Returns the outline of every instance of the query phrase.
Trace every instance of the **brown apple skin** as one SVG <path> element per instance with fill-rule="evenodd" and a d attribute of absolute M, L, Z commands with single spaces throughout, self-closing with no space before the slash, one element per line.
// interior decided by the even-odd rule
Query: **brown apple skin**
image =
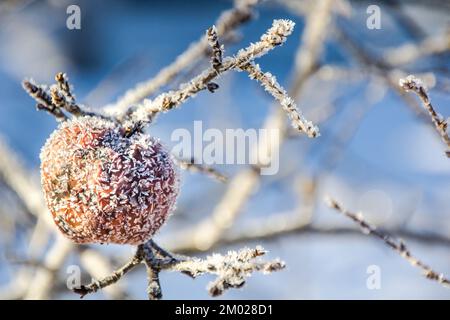
<path fill-rule="evenodd" d="M 147 241 L 160 229 L 174 209 L 179 191 L 179 177 L 174 160 L 170 154 L 159 141 L 145 134 L 137 133 L 129 137 L 125 137 L 123 128 L 112 122 L 94 117 L 82 117 L 66 121 L 50 136 L 41 151 L 41 182 L 46 202 L 56 224 L 64 235 L 76 243 L 111 243 L 136 245 Z"/>

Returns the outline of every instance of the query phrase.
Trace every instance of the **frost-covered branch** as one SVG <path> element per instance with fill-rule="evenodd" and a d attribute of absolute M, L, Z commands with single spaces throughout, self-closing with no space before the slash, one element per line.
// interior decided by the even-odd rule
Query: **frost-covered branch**
<path fill-rule="evenodd" d="M 177 159 L 177 163 L 182 169 L 187 170 L 193 172 L 198 172 L 206 175 L 220 182 L 225 183 L 227 182 L 228 178 L 228 177 L 214 168 L 206 165 L 195 163 L 195 159 L 185 160 L 181 159 Z"/>
<path fill-rule="evenodd" d="M 101 289 L 111 285 L 115 283 L 121 279 L 124 275 L 130 271 L 136 266 L 140 264 L 143 258 L 143 247 L 142 245 L 137 248 L 135 255 L 125 265 L 118 269 L 113 272 L 108 276 L 104 278 L 99 281 L 94 281 L 88 285 L 73 289 L 74 292 L 80 294 L 81 298 L 85 296 L 85 295 L 89 293 L 93 293 Z"/>
<path fill-rule="evenodd" d="M 175 235 L 181 247 L 197 251 L 204 251 L 213 247 L 233 224 L 250 198 L 258 188 L 261 177 L 259 170 L 262 164 L 257 164 L 239 172 L 228 182 L 226 191 L 210 215 L 189 229 L 181 231 Z M 297 58 L 295 62 L 292 84 L 288 95 L 297 98 L 307 80 L 312 74 L 310 66 L 316 65 L 324 45 L 325 35 L 327 33 L 334 1 L 329 0 L 315 1 L 313 8 L 308 14 L 307 21 L 300 45 L 297 50 Z M 277 129 L 283 132 L 287 131 L 287 127 L 283 112 L 278 108 L 274 108 L 265 120 L 264 129 L 269 130 Z M 269 141 L 263 138 L 251 152 L 261 152 L 261 154 L 272 154 L 278 150 L 286 137 L 283 133 L 273 146 Z M 303 53 L 300 51 L 308 51 Z"/>
<path fill-rule="evenodd" d="M 213 274 L 218 277 L 208 285 L 208 290 L 211 296 L 216 296 L 220 295 L 229 288 L 240 288 L 245 284 L 246 278 L 256 271 L 260 271 L 266 274 L 283 269 L 285 266 L 284 262 L 278 259 L 268 262 L 253 261 L 267 252 L 263 248 L 258 246 L 254 249 L 245 248 L 238 251 L 229 251 L 226 255 L 214 254 L 204 259 L 195 258 L 183 261 L 173 265 L 170 269 L 173 271 L 183 272 L 195 277 L 205 274 Z"/>
<path fill-rule="evenodd" d="M 67 119 L 67 117 L 58 106 L 54 105 L 52 98 L 44 86 L 35 84 L 33 80 L 24 80 L 22 84 L 24 89 L 37 103 L 36 108 L 39 110 L 43 110 L 51 114 L 59 121 L 63 121 Z"/>
<path fill-rule="evenodd" d="M 274 20 L 272 27 L 262 36 L 258 42 L 252 44 L 246 48 L 241 50 L 233 57 L 228 57 L 222 60 L 220 55 L 220 64 L 218 61 L 219 57 L 213 58 L 213 66 L 202 73 L 193 79 L 188 83 L 181 85 L 180 89 L 161 94 L 153 100 L 145 100 L 132 114 L 130 118 L 132 122 L 149 122 L 158 112 L 165 112 L 180 105 L 189 98 L 193 97 L 200 91 L 208 88 L 208 84 L 222 73 L 232 69 L 240 70 L 247 67 L 250 62 L 266 53 L 285 42 L 287 37 L 292 33 L 294 26 L 294 22 L 287 20 Z M 272 79 L 267 79 L 267 74 L 262 74 L 254 77 L 260 81 L 264 81 L 266 88 L 271 88 L 270 92 L 278 99 L 293 121 L 294 126 L 311 137 L 315 137 L 319 135 L 318 128 L 304 118 L 298 111 L 292 99 L 288 98 L 284 89 L 277 82 L 273 83 Z M 214 38 L 214 33 L 211 28 L 207 35 L 213 34 L 209 38 Z"/>
<path fill-rule="evenodd" d="M 209 53 L 210 49 L 206 38 L 202 36 L 199 40 L 191 44 L 187 50 L 177 57 L 175 61 L 159 71 L 159 73 L 153 78 L 138 84 L 133 88 L 129 90 L 114 104 L 106 107 L 107 113 L 116 115 L 121 118 L 131 106 L 140 102 L 145 98 L 150 96 L 156 92 L 188 67 Z M 251 19 L 253 12 L 253 8 L 258 4 L 260 0 L 236 0 L 233 8 L 222 13 L 215 23 L 218 36 L 226 36 L 242 24 Z"/>
<path fill-rule="evenodd" d="M 254 249 L 245 248 L 238 251 L 229 251 L 226 255 L 214 254 L 204 259 L 186 257 L 184 256 L 175 256 L 158 246 L 154 241 L 151 240 L 146 243 L 139 246 L 135 254 L 129 262 L 110 275 L 100 280 L 91 282 L 90 284 L 81 286 L 81 287 L 73 290 L 82 297 L 99 290 L 115 283 L 123 277 L 128 272 L 141 263 L 145 264 L 147 268 L 148 280 L 148 290 L 149 299 L 153 300 L 162 298 L 162 291 L 159 278 L 159 273 L 164 270 L 179 272 L 190 276 L 194 278 L 204 274 L 212 274 L 217 276 L 215 280 L 209 284 L 208 289 L 210 295 L 215 296 L 221 295 L 226 290 L 230 288 L 240 288 L 245 284 L 246 278 L 250 276 L 253 272 L 259 271 L 265 273 L 269 273 L 283 269 L 286 265 L 278 259 L 268 262 L 259 261 L 257 258 L 267 253 L 263 248 L 258 246 Z"/>
<path fill-rule="evenodd" d="M 36 106 L 38 110 L 43 110 L 53 115 L 59 121 L 64 121 L 68 119 L 68 117 L 64 111 L 75 116 L 95 116 L 105 118 L 105 116 L 101 114 L 85 110 L 76 103 L 75 98 L 72 92 L 71 86 L 65 73 L 60 72 L 55 75 L 56 84 L 52 85 L 49 90 L 44 86 L 35 84 L 33 80 L 24 80 L 22 83 L 24 90 L 37 102 Z"/>
<path fill-rule="evenodd" d="M 222 64 L 223 54 L 223 47 L 219 42 L 218 38 L 217 29 L 214 25 L 207 30 L 207 36 L 208 42 L 212 50 L 211 62 L 212 66 L 216 70 L 220 68 Z"/>
<path fill-rule="evenodd" d="M 311 137 L 315 137 L 319 135 L 319 129 L 312 122 L 307 120 L 299 111 L 295 102 L 291 97 L 289 97 L 286 91 L 278 82 L 275 76 L 268 72 L 263 72 L 257 64 L 249 63 L 240 68 L 248 72 L 250 78 L 258 81 L 265 90 L 277 100 L 288 115 L 292 122 L 292 126 L 296 129 L 305 133 Z"/>
<path fill-rule="evenodd" d="M 212 47 L 213 52 L 212 59 L 212 66 L 188 82 L 181 85 L 179 89 L 161 94 L 153 100 L 146 99 L 140 104 L 128 110 L 126 114 L 129 119 L 124 122 L 125 131 L 130 135 L 140 131 L 145 124 L 151 122 L 155 115 L 161 112 L 166 112 L 180 105 L 204 89 L 214 92 L 219 86 L 211 81 L 221 74 L 232 69 L 238 70 L 247 70 L 253 79 L 260 81 L 267 91 L 273 95 L 280 103 L 291 119 L 295 128 L 311 137 L 319 136 L 318 128 L 302 116 L 293 100 L 270 73 L 262 73 L 259 68 L 250 64 L 253 60 L 266 54 L 271 50 L 284 43 L 293 30 L 295 24 L 291 20 L 273 20 L 272 27 L 262 36 L 258 42 L 250 44 L 247 48 L 239 50 L 235 56 L 222 58 L 223 49 L 218 40 L 218 31 L 214 26 L 207 30 L 207 41 Z M 105 118 L 104 115 L 86 111 L 76 104 L 67 76 L 63 73 L 58 73 L 55 78 L 57 84 L 52 86 L 49 94 L 44 87 L 35 85 L 32 81 L 24 81 L 23 86 L 34 99 L 38 101 L 38 108 L 43 109 L 51 113 L 59 120 L 66 120 L 67 117 L 63 110 L 75 116 L 83 116 L 87 115 Z M 111 120 L 122 121 L 121 115 L 116 114 Z"/>
<path fill-rule="evenodd" d="M 71 86 L 65 73 L 60 72 L 56 74 L 55 79 L 57 83 L 50 88 L 50 91 L 53 104 L 54 105 L 59 108 L 64 109 L 69 113 L 77 116 L 86 115 L 84 111 L 77 104 L 74 96 L 72 92 Z"/>
<path fill-rule="evenodd" d="M 234 69 L 239 70 L 255 59 L 266 54 L 271 50 L 285 42 L 287 38 L 292 32 L 295 24 L 289 20 L 274 20 L 272 27 L 262 36 L 259 41 L 248 46 L 247 48 L 239 50 L 237 54 L 233 57 L 224 58 L 221 64 L 209 68 L 187 83 L 181 85 L 179 89 L 161 94 L 153 100 L 146 100 L 141 104 L 137 106 L 135 111 L 131 114 L 130 118 L 132 122 L 151 122 L 154 116 L 160 112 L 166 112 L 180 105 L 188 99 L 195 96 L 198 92 L 208 88 L 208 84 L 224 72 Z M 297 128 L 311 137 L 316 137 L 318 134 L 318 129 L 297 112 L 295 114 L 292 108 L 292 104 L 283 99 L 285 109 L 289 106 L 290 115 L 293 119 Z"/>
<path fill-rule="evenodd" d="M 412 255 L 405 243 L 400 239 L 396 239 L 385 233 L 380 231 L 374 226 L 365 220 L 361 213 L 354 213 L 347 210 L 342 205 L 332 198 L 328 197 L 324 200 L 328 206 L 333 209 L 354 221 L 358 225 L 359 225 L 363 233 L 373 236 L 380 239 L 388 246 L 399 254 L 404 259 L 410 263 L 411 265 L 420 269 L 426 278 L 437 282 L 446 287 L 450 287 L 450 280 L 441 273 L 436 272 L 429 266 L 416 257 Z"/>
<path fill-rule="evenodd" d="M 399 80 L 399 84 L 406 92 L 411 91 L 417 94 L 428 113 L 436 130 L 440 135 L 442 140 L 447 146 L 446 154 L 450 159 L 450 138 L 447 131 L 448 127 L 448 123 L 441 115 L 437 113 L 431 102 L 425 86 L 421 80 L 412 75 L 410 75 L 405 78 Z"/>

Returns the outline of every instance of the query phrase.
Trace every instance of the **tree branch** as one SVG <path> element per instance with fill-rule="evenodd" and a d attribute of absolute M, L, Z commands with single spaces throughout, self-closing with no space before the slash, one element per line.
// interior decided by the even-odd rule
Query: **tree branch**
<path fill-rule="evenodd" d="M 448 124 L 446 120 L 442 118 L 442 116 L 438 114 L 434 108 L 428 95 L 427 90 L 421 80 L 410 74 L 408 77 L 399 80 L 399 84 L 406 92 L 413 91 L 420 99 L 424 107 L 427 111 L 429 115 L 436 130 L 441 137 L 442 141 L 447 145 L 446 155 L 450 158 L 450 138 L 447 132 Z"/>
<path fill-rule="evenodd" d="M 24 89 L 37 103 L 37 109 L 46 111 L 54 116 L 59 121 L 64 121 L 68 119 L 67 115 L 63 111 L 63 110 L 75 116 L 96 116 L 102 118 L 107 118 L 113 121 L 113 119 L 101 114 L 85 110 L 78 105 L 72 92 L 71 86 L 65 73 L 59 72 L 55 77 L 56 84 L 51 86 L 49 93 L 44 86 L 35 84 L 32 80 L 25 80 L 21 83 Z"/>
<path fill-rule="evenodd" d="M 81 299 L 82 298 L 89 293 L 93 293 L 103 288 L 111 285 L 115 283 L 121 279 L 124 275 L 130 271 L 135 267 L 141 263 L 144 257 L 144 249 L 143 245 L 139 245 L 137 249 L 135 254 L 132 259 L 120 268 L 115 271 L 110 275 L 104 278 L 99 281 L 94 281 L 87 285 L 83 285 L 79 288 L 74 288 L 73 291 L 79 294 Z"/>
<path fill-rule="evenodd" d="M 51 97 L 43 86 L 37 85 L 31 80 L 24 80 L 22 83 L 23 88 L 37 103 L 36 108 L 39 110 L 43 110 L 53 115 L 58 121 L 62 121 L 67 120 L 67 117 L 61 110 L 58 106 L 54 105 L 53 101 Z"/>
<path fill-rule="evenodd" d="M 169 82 L 190 65 L 194 63 L 202 57 L 209 53 L 210 48 L 206 39 L 202 36 L 198 41 L 190 45 L 187 50 L 177 57 L 175 61 L 166 67 L 160 70 L 158 74 L 153 78 L 138 84 L 134 88 L 129 90 L 114 104 L 106 107 L 107 113 L 117 115 L 119 119 L 123 117 L 131 106 L 141 101 L 145 98 L 150 96 L 163 86 Z M 253 9 L 259 2 L 259 0 L 236 0 L 233 8 L 222 13 L 214 24 L 216 27 L 218 36 L 223 36 L 227 35 L 242 24 L 251 19 L 252 15 Z"/>
<path fill-rule="evenodd" d="M 227 189 L 219 202 L 215 207 L 210 215 L 191 228 L 180 232 L 175 236 L 180 238 L 180 246 L 193 249 L 197 251 L 206 251 L 215 245 L 232 225 L 251 196 L 258 187 L 261 177 L 259 170 L 263 164 L 257 164 L 251 167 L 242 170 L 229 181 Z M 312 73 L 312 66 L 316 64 L 324 45 L 325 36 L 334 2 L 330 0 L 315 1 L 313 8 L 308 15 L 305 29 L 302 35 L 301 46 L 298 47 L 293 76 L 293 83 L 289 91 L 290 96 L 295 97 L 299 95 L 304 84 Z M 255 154 L 272 154 L 278 151 L 286 136 L 287 131 L 283 111 L 279 108 L 275 108 L 267 117 L 264 124 L 264 130 L 278 129 L 283 133 L 272 146 L 269 139 L 262 139 L 252 151 Z"/>
<path fill-rule="evenodd" d="M 319 130 L 313 123 L 309 121 L 300 113 L 294 100 L 290 97 L 288 95 L 286 91 L 277 81 L 275 76 L 268 72 L 264 73 L 259 66 L 252 63 L 249 63 L 241 67 L 241 69 L 247 71 L 249 74 L 250 79 L 257 80 L 265 90 L 275 98 L 280 104 L 291 120 L 294 128 L 300 131 L 307 133 L 308 136 L 313 137 L 319 136 Z"/>
<path fill-rule="evenodd" d="M 148 285 L 147 290 L 149 299 L 156 300 L 162 298 L 162 291 L 159 278 L 159 275 L 162 270 L 166 270 L 180 272 L 188 275 L 194 278 L 204 274 L 212 274 L 218 277 L 208 285 L 208 292 L 213 296 L 221 295 L 224 291 L 230 288 L 241 288 L 245 283 L 246 279 L 254 272 L 260 271 L 266 274 L 283 269 L 286 265 L 278 259 L 268 262 L 263 262 L 255 259 L 267 253 L 260 246 L 253 249 L 244 248 L 239 251 L 229 251 L 226 255 L 214 254 L 204 259 L 175 256 L 158 246 L 153 240 L 149 240 L 146 244 L 140 245 L 132 259 L 112 274 L 98 281 L 93 281 L 89 284 L 73 290 L 76 293 L 83 297 L 115 283 L 119 280 L 128 272 L 141 263 L 145 264 L 147 268 Z"/>
<path fill-rule="evenodd" d="M 241 50 L 233 57 L 224 58 L 222 64 L 216 68 L 211 67 L 200 74 L 187 83 L 181 85 L 178 90 L 166 92 L 160 95 L 153 100 L 144 100 L 144 102 L 136 107 L 136 110 L 131 113 L 130 118 L 133 123 L 137 122 L 148 123 L 160 112 L 166 112 L 180 105 L 188 99 L 196 95 L 198 92 L 208 88 L 209 83 L 223 73 L 230 70 L 235 69 L 239 70 L 253 60 L 266 54 L 271 50 L 285 42 L 287 38 L 292 32 L 295 24 L 289 20 L 274 20 L 272 27 L 263 35 L 258 42 L 252 44 L 246 48 Z M 318 128 L 301 116 L 296 116 L 294 119 L 298 129 L 312 138 L 319 135 Z M 286 102 L 286 106 L 289 106 L 292 110 L 292 105 Z"/>
<path fill-rule="evenodd" d="M 222 63 L 223 51 L 223 46 L 219 44 L 217 30 L 215 26 L 211 26 L 207 31 L 207 36 L 208 42 L 212 50 L 211 63 L 213 68 L 217 70 L 221 67 Z"/>
<path fill-rule="evenodd" d="M 354 221 L 358 225 L 361 227 L 362 232 L 380 239 L 388 246 L 399 254 L 404 259 L 410 263 L 411 265 L 420 269 L 426 278 L 439 283 L 446 287 L 450 287 L 450 280 L 441 273 L 436 272 L 429 266 L 424 263 L 419 259 L 413 256 L 403 241 L 399 239 L 395 239 L 389 235 L 380 231 L 375 227 L 365 220 L 361 213 L 356 214 L 349 211 L 342 207 L 341 204 L 332 198 L 328 197 L 324 200 L 328 206 L 333 209 Z"/>
<path fill-rule="evenodd" d="M 214 168 L 206 165 L 200 164 L 195 163 L 195 159 L 193 158 L 189 160 L 177 159 L 178 166 L 179 165 L 182 169 L 187 170 L 193 172 L 198 172 L 206 175 L 220 182 L 225 183 L 228 181 L 228 177 Z"/>

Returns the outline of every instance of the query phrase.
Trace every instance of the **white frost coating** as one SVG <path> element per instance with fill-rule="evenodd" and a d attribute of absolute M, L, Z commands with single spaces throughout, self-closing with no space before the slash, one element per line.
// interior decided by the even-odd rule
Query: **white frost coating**
<path fill-rule="evenodd" d="M 427 89 L 422 80 L 418 78 L 413 75 L 409 75 L 405 78 L 403 78 L 399 80 L 399 85 L 407 92 L 411 91 L 416 91 L 416 92 L 422 89 L 423 89 L 425 93 L 427 93 Z"/>
<path fill-rule="evenodd" d="M 207 69 L 186 83 L 182 84 L 177 90 L 173 90 L 162 94 L 158 96 L 153 100 L 146 100 L 136 106 L 135 110 L 131 115 L 132 122 L 151 122 L 156 113 L 165 112 L 180 105 L 188 99 L 194 97 L 200 91 L 206 88 L 209 83 L 225 72 L 232 69 L 238 70 L 242 67 L 255 59 L 264 55 L 276 47 L 283 44 L 287 38 L 293 31 L 295 23 L 289 20 L 280 19 L 274 20 L 272 26 L 261 36 L 260 41 L 251 44 L 244 49 L 239 50 L 235 57 L 224 57 L 220 67 Z"/>
<path fill-rule="evenodd" d="M 298 108 L 294 100 L 289 96 L 287 92 L 278 82 L 275 76 L 268 72 L 263 72 L 258 64 L 249 63 L 241 67 L 242 69 L 248 72 L 250 78 L 258 81 L 264 89 L 266 91 L 270 94 L 278 101 L 279 101 L 282 107 L 286 112 L 290 119 L 293 127 L 298 130 L 305 132 L 310 137 L 316 137 L 320 136 L 319 128 L 310 121 L 305 118 Z"/>
<path fill-rule="evenodd" d="M 245 57 L 246 60 L 253 60 L 262 56 L 266 54 L 276 46 L 283 44 L 286 40 L 289 35 L 293 32 L 295 24 L 293 21 L 282 19 L 277 20 L 273 20 L 272 27 L 268 29 L 266 33 L 262 35 L 259 42 L 255 43 L 251 43 L 247 48 L 239 50 L 235 58 Z"/>
<path fill-rule="evenodd" d="M 179 178 L 171 155 L 157 140 L 147 135 L 138 133 L 128 138 L 124 136 L 124 129 L 109 121 L 93 117 L 83 117 L 64 122 L 48 139 L 41 152 L 41 179 L 47 204 L 57 225 L 66 236 L 78 243 L 118 243 L 139 244 L 151 238 L 167 219 L 174 208 L 179 189 Z"/>

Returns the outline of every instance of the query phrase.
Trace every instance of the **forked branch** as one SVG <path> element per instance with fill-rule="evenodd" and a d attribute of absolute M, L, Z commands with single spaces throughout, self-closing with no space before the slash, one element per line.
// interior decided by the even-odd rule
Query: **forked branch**
<path fill-rule="evenodd" d="M 274 20 L 272 27 L 268 29 L 266 33 L 262 35 L 259 41 L 250 45 L 246 48 L 240 50 L 234 57 L 227 57 L 219 60 L 219 55 L 216 51 L 212 66 L 186 83 L 181 85 L 179 89 L 161 94 L 153 100 L 148 99 L 136 107 L 135 111 L 131 113 L 130 118 L 131 122 L 151 122 L 156 115 L 161 112 L 166 112 L 179 106 L 190 98 L 195 96 L 199 92 L 208 88 L 208 84 L 222 74 L 233 69 L 238 71 L 248 67 L 249 63 L 258 58 L 266 54 L 274 48 L 283 44 L 292 32 L 295 25 L 291 20 Z M 275 93 L 274 96 L 281 101 L 283 107 L 291 118 L 295 127 L 312 138 L 319 136 L 319 129 L 303 117 L 297 109 L 292 99 L 288 97 L 284 89 L 276 82 L 271 93 Z M 210 38 L 215 38 L 213 29 L 210 29 L 209 36 L 213 45 L 217 43 Z M 260 81 L 265 80 L 260 77 L 254 77 Z"/>
<path fill-rule="evenodd" d="M 87 285 L 82 285 L 80 288 L 72 289 L 82 297 L 99 290 L 115 283 L 121 279 L 125 274 L 141 263 L 145 264 L 147 269 L 148 281 L 147 291 L 150 300 L 154 300 L 162 298 L 162 291 L 159 278 L 159 273 L 164 270 L 179 272 L 194 278 L 204 274 L 211 274 L 216 275 L 216 279 L 208 285 L 208 290 L 211 296 L 217 296 L 223 294 L 226 289 L 233 288 L 241 288 L 245 283 L 247 278 L 254 272 L 262 272 L 266 274 L 283 269 L 285 266 L 284 262 L 278 259 L 269 262 L 259 261 L 259 257 L 263 256 L 266 252 L 263 248 L 258 246 L 254 249 L 245 248 L 238 251 L 229 251 L 226 255 L 214 254 L 204 259 L 176 256 L 159 247 L 152 239 L 144 244 L 138 246 L 135 255 L 123 266 L 108 276 L 98 281 L 93 281 Z"/>

